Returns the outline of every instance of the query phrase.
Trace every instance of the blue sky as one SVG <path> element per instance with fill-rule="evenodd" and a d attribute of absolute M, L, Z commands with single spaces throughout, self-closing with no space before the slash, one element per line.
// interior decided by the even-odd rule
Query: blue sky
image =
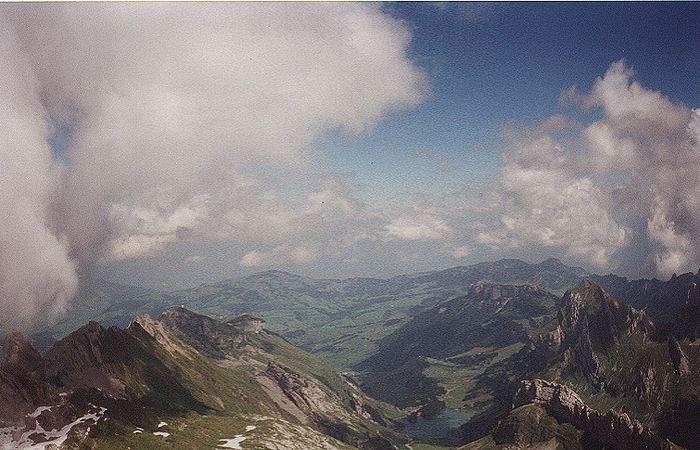
<path fill-rule="evenodd" d="M 700 104 L 700 3 L 426 3 L 398 2 L 384 5 L 385 11 L 407 22 L 413 34 L 411 57 L 430 76 L 431 94 L 423 103 L 411 110 L 390 114 L 371 132 L 353 136 L 342 133 L 332 133 L 315 143 L 329 157 L 319 161 L 320 169 L 355 174 L 351 179 L 360 189 L 358 194 L 372 203 L 381 202 L 407 191 L 443 193 L 465 184 L 475 187 L 497 174 L 503 144 L 501 130 L 504 126 L 532 124 L 560 112 L 559 98 L 563 90 L 573 85 L 586 93 L 611 63 L 623 58 L 637 72 L 636 79 L 649 88 L 660 91 L 673 100 L 692 106 Z M 432 158 L 415 157 L 420 151 L 430 151 Z"/>
<path fill-rule="evenodd" d="M 0 278 L 39 272 L 69 300 L 84 273 L 94 273 L 115 281 L 171 289 L 275 268 L 317 277 L 388 276 L 505 258 L 538 261 L 552 256 L 597 272 L 614 272 L 635 277 L 697 270 L 700 265 L 700 113 L 700 36 L 700 3 L 343 3 L 126 3 L 5 4 L 0 9 L 9 38 L 0 40 L 0 53 L 8 63 L 0 68 L 0 79 L 10 86 L 8 99 L 0 148 L 20 148 L 5 155 L 11 169 L 1 181 L 6 210 L 26 209 L 31 227 L 18 215 L 0 216 L 0 241 L 14 243 L 17 254 L 28 255 L 25 268 L 0 264 Z M 0 293 L 30 305 L 50 298 L 21 299 L 23 291 Z"/>

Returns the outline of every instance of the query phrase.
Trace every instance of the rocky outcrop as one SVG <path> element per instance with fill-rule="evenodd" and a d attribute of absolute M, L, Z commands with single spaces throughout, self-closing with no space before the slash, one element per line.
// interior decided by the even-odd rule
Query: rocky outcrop
<path fill-rule="evenodd" d="M 561 423 L 545 411 L 540 405 L 528 404 L 514 410 L 490 429 L 490 434 L 494 441 L 500 448 L 507 449 L 553 450 L 558 448 L 571 449 L 581 447 L 578 433 L 572 430 L 569 424 Z M 483 448 L 476 442 L 459 449 L 461 450 L 475 450 Z"/>
<path fill-rule="evenodd" d="M 652 331 L 652 325 L 646 319 L 643 313 L 617 301 L 599 287 L 585 279 L 574 289 L 566 292 L 563 296 L 557 318 L 557 324 L 554 330 L 532 339 L 533 356 L 542 363 L 569 351 L 564 356 L 564 369 L 580 372 L 589 379 L 596 388 L 601 389 L 605 386 L 604 368 L 596 353 L 603 352 L 619 343 L 619 339 L 638 332 L 646 337 Z"/>
<path fill-rule="evenodd" d="M 390 440 L 380 434 L 370 434 L 365 431 L 360 431 L 357 426 L 357 412 L 362 411 L 359 416 L 367 418 L 370 414 L 365 411 L 358 396 L 353 397 L 352 411 L 348 409 L 337 395 L 322 388 L 317 381 L 303 376 L 293 370 L 274 361 L 269 361 L 264 376 L 272 381 L 305 417 L 303 419 L 311 423 L 320 431 L 355 447 L 376 450 L 387 450 L 396 448 Z"/>
<path fill-rule="evenodd" d="M 26 413 L 30 412 L 42 405 L 48 405 L 56 403 L 58 398 L 58 392 L 56 388 L 46 383 L 46 373 L 44 360 L 24 335 L 18 333 L 13 333 L 6 336 L 3 342 L 3 349 L 6 357 L 0 368 L 0 422 L 13 423 L 22 419 Z"/>
<path fill-rule="evenodd" d="M 559 320 L 564 338 L 565 345 L 572 349 L 578 368 L 595 384 L 597 384 L 602 374 L 602 368 L 598 359 L 594 352 L 590 333 L 588 315 L 586 312 L 586 305 L 579 293 L 570 293 L 568 299 L 565 299 L 564 309 L 559 312 Z"/>
<path fill-rule="evenodd" d="M 241 314 L 225 321 L 226 324 L 232 327 L 242 334 L 257 334 L 263 331 L 263 327 L 265 322 L 263 319 L 247 314 Z"/>
<path fill-rule="evenodd" d="M 325 394 L 313 385 L 307 380 L 294 371 L 270 360 L 264 373 L 277 384 L 288 398 L 300 409 L 306 413 L 310 413 L 323 407 L 321 397 Z"/>
<path fill-rule="evenodd" d="M 183 344 L 181 340 L 174 336 L 173 332 L 161 322 L 151 319 L 148 314 L 142 314 L 135 318 L 130 324 L 128 329 L 135 331 L 139 327 L 145 332 L 155 339 L 161 346 L 173 356 L 182 356 L 188 359 L 192 359 L 191 348 Z"/>
<path fill-rule="evenodd" d="M 649 355 L 643 355 L 635 368 L 636 377 L 631 382 L 638 399 L 642 401 L 651 412 L 658 413 L 664 408 L 666 399 L 668 395 L 669 375 L 668 371 L 658 367 L 653 357 Z"/>
<path fill-rule="evenodd" d="M 166 309 L 157 321 L 181 336 L 186 342 L 197 350 L 212 358 L 219 359 L 225 358 L 228 353 L 246 345 L 250 343 L 249 336 L 262 331 L 263 321 L 247 314 L 229 319 L 224 322 L 198 314 L 181 307 Z"/>
<path fill-rule="evenodd" d="M 572 389 L 560 384 L 539 379 L 522 381 L 513 401 L 514 408 L 529 404 L 534 404 L 543 407 L 548 413 L 559 421 L 568 422 L 584 432 L 588 439 L 593 440 L 606 448 L 623 449 L 635 448 L 656 449 L 671 449 L 672 445 L 669 441 L 658 436 L 635 420 L 631 419 L 626 413 L 620 413 L 610 410 L 605 413 L 601 413 L 587 406 L 579 396 Z"/>
<path fill-rule="evenodd" d="M 681 376 L 685 376 L 690 374 L 690 368 L 687 356 L 686 355 L 677 339 L 675 337 L 671 336 L 668 341 L 669 354 L 675 370 L 677 374 Z"/>
<path fill-rule="evenodd" d="M 69 388 L 88 387 L 98 388 L 116 396 L 124 396 L 124 385 L 118 379 L 124 368 L 121 362 L 128 359 L 128 353 L 138 346 L 135 340 L 127 331 L 114 327 L 106 329 L 96 322 L 90 322 L 56 343 L 45 355 L 47 379 L 54 384 Z"/>
<path fill-rule="evenodd" d="M 564 333 L 560 324 L 551 331 L 537 336 L 532 339 L 532 348 L 538 360 L 545 361 L 549 360 L 561 354 L 564 349 L 565 337 Z"/>

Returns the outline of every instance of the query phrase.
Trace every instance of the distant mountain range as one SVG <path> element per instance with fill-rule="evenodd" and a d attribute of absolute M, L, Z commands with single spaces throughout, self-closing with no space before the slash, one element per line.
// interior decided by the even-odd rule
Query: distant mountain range
<path fill-rule="evenodd" d="M 168 307 L 182 305 L 194 311 L 216 317 L 249 312 L 260 315 L 267 321 L 268 327 L 306 350 L 323 357 L 335 367 L 348 370 L 371 354 L 376 348 L 375 343 L 417 314 L 431 308 L 440 302 L 466 294 L 469 286 L 480 281 L 517 285 L 530 284 L 559 295 L 585 278 L 594 281 L 625 302 L 645 311 L 651 320 L 667 323 L 676 316 L 684 301 L 683 294 L 694 284 L 698 286 L 698 275 L 686 274 L 664 282 L 655 279 L 631 281 L 614 275 L 602 276 L 590 273 L 579 267 L 570 267 L 552 258 L 537 264 L 530 264 L 514 258 L 384 279 L 369 278 L 333 279 L 314 279 L 279 271 L 269 271 L 174 292 L 161 292 L 97 280 L 85 284 L 71 308 L 59 322 L 50 326 L 41 325 L 32 337 L 42 349 L 90 320 L 106 325 L 126 326 L 135 315 L 146 313 L 156 316 Z"/>
<path fill-rule="evenodd" d="M 246 412 L 245 419 L 263 414 L 303 428 L 285 432 L 323 447 L 395 448 L 409 441 L 413 428 L 422 428 L 421 439 L 448 446 L 473 442 L 466 448 L 624 448 L 626 441 L 648 448 L 700 447 L 700 438 L 687 430 L 699 429 L 700 367 L 700 275 L 689 273 L 662 280 L 631 280 L 611 274 L 602 276 L 550 259 L 537 264 L 510 259 L 390 278 L 313 279 L 276 270 L 174 292 L 160 292 L 96 280 L 85 285 L 64 320 L 33 334 L 33 340 L 46 351 L 42 356 L 23 338 L 11 334 L 6 343 L 7 360 L 0 371 L 0 401 L 13 401 L 19 414 L 0 418 L 14 423 L 16 438 L 24 439 L 18 423 L 29 420 L 24 429 L 38 430 L 27 417 L 37 416 L 51 423 L 102 415 L 101 408 L 120 411 L 126 404 L 110 404 L 111 399 L 125 399 L 149 411 L 149 423 L 124 425 L 151 429 L 148 444 L 169 446 L 176 433 L 161 441 L 153 422 L 161 417 L 198 417 L 217 405 Z M 115 447 L 131 442 L 123 429 L 107 431 L 95 417 L 89 428 Z M 220 388 L 233 392 L 254 393 L 256 408 L 216 394 Z M 449 417 L 463 417 L 458 421 L 431 437 L 425 430 Z M 263 435 L 241 433 L 250 443 L 263 441 Z M 70 438 L 89 443 L 90 433 L 78 439 L 73 432 Z M 50 414 L 32 409 L 52 405 Z M 283 391 L 279 396 L 270 392 L 274 384 Z M 316 414 L 321 401 L 327 413 Z M 161 318 L 154 322 L 142 314 Z"/>
<path fill-rule="evenodd" d="M 216 317 L 248 312 L 260 315 L 267 321 L 269 327 L 309 351 L 322 356 L 339 368 L 348 369 L 366 357 L 375 349 L 374 342 L 389 333 L 417 313 L 430 308 L 439 302 L 465 294 L 470 284 L 483 280 L 511 284 L 535 284 L 549 291 L 561 293 L 589 274 L 581 268 L 569 267 L 554 258 L 538 264 L 529 264 L 513 258 L 494 262 L 394 277 L 389 279 L 355 278 L 342 280 L 328 279 L 319 280 L 279 271 L 270 271 L 175 292 L 159 292 L 97 280 L 86 284 L 64 319 L 52 326 L 42 326 L 33 338 L 44 347 L 90 320 L 109 325 L 125 326 L 135 315 L 146 313 L 157 315 L 170 306 L 183 305 L 194 311 Z"/>

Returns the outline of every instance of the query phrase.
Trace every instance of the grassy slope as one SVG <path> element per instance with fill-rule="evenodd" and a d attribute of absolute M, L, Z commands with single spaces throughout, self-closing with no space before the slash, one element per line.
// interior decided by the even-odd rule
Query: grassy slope
<path fill-rule="evenodd" d="M 185 305 L 191 310 L 215 317 L 250 312 L 263 316 L 269 329 L 283 335 L 297 345 L 322 357 L 337 369 L 346 370 L 367 357 L 376 349 L 376 342 L 395 330 L 412 316 L 442 301 L 462 295 L 469 284 L 482 280 L 513 284 L 536 283 L 554 292 L 566 289 L 586 274 L 582 269 L 567 267 L 555 260 L 548 260 L 538 264 L 528 264 L 518 260 L 502 260 L 496 262 L 396 277 L 386 280 L 367 278 L 340 280 L 316 280 L 276 271 L 266 272 L 235 280 L 229 280 L 171 293 L 134 291 L 108 288 L 96 289 L 86 293 L 77 310 L 68 315 L 66 320 L 46 329 L 41 338 L 47 340 L 59 338 L 91 319 L 106 324 L 126 325 L 137 314 L 146 313 L 156 317 L 165 308 L 175 305 Z"/>
<path fill-rule="evenodd" d="M 188 346 L 180 345 L 185 354 L 169 352 L 136 325 L 128 331 L 137 343 L 118 364 L 125 366 L 121 378 L 127 385 L 128 400 L 108 398 L 98 391 L 78 391 L 76 401 L 80 404 L 94 403 L 107 407 L 109 420 L 94 424 L 88 437 L 73 436 L 68 444 L 75 447 L 115 449 L 132 448 L 215 448 L 221 439 L 231 439 L 240 434 L 247 437 L 242 446 L 246 448 L 261 448 L 266 443 L 283 443 L 301 448 L 353 448 L 301 424 L 269 398 L 254 376 L 271 358 L 307 377 L 315 378 L 338 395 L 347 407 L 350 403 L 350 386 L 328 366 L 316 358 L 275 335 L 263 332 L 253 337 L 253 345 L 265 350 L 260 353 L 251 352 L 252 359 L 238 358 L 236 364 L 226 364 L 226 360 L 216 361 L 203 356 Z M 351 426 L 373 435 L 387 430 L 358 416 Z M 155 431 L 171 433 L 166 437 L 153 435 Z M 176 374 L 175 379 L 163 375 L 165 367 L 170 374 Z M 132 433 L 137 427 L 142 428 L 144 433 Z M 254 425 L 256 430 L 246 431 L 246 426 Z M 167 422 L 166 426 L 157 428 L 160 421 Z"/>
<path fill-rule="evenodd" d="M 556 298 L 542 291 L 529 292 L 524 288 L 518 288 L 517 297 L 511 300 L 492 300 L 490 292 L 472 293 L 467 297 L 450 300 L 420 314 L 411 322 L 380 342 L 380 351 L 360 366 L 365 372 L 363 386 L 372 396 L 407 407 L 425 404 L 437 399 L 445 403 L 448 407 L 480 411 L 482 404 L 491 401 L 488 395 L 474 394 L 473 389 L 478 378 L 491 367 L 500 363 L 520 351 L 528 341 L 528 335 L 539 332 L 542 323 L 548 323 L 554 314 Z M 500 291 L 501 287 L 495 286 L 494 291 Z"/>
<path fill-rule="evenodd" d="M 581 396 L 588 406 L 603 413 L 611 409 L 626 412 L 633 418 L 677 443 L 686 446 L 700 442 L 700 431 L 695 431 L 700 420 L 700 415 L 693 412 L 698 407 L 696 399 L 700 397 L 700 347 L 687 341 L 679 343 L 689 365 L 687 374 L 680 374 L 674 367 L 669 351 L 669 342 L 665 340 L 660 342 L 651 340 L 647 334 L 637 328 L 629 329 L 622 326 L 615 336 L 615 341 L 604 345 L 600 339 L 593 337 L 593 349 L 602 367 L 603 389 L 596 388 L 591 379 L 585 376 L 577 365 L 574 353 L 569 349 L 540 369 L 534 369 L 526 353 L 518 354 L 489 369 L 478 381 L 478 390 L 485 393 L 498 388 L 499 382 L 510 377 L 514 381 L 526 378 L 542 378 L 568 385 Z M 600 303 L 590 302 L 585 305 L 589 321 L 594 330 L 601 313 Z M 674 411 L 679 410 L 679 404 L 694 405 L 674 416 Z M 494 437 L 488 436 L 474 444 L 484 444 L 484 448 L 492 448 L 485 444 Z M 552 329 L 551 323 L 543 325 L 542 329 Z"/>

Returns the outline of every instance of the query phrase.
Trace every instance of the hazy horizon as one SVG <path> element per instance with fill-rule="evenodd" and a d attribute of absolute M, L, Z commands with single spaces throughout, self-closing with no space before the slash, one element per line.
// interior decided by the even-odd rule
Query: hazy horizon
<path fill-rule="evenodd" d="M 84 277 L 93 275 L 127 284 L 170 290 L 276 268 L 319 278 L 380 277 L 458 266 L 510 257 L 537 262 L 552 256 L 595 273 L 614 273 L 634 278 L 695 271 L 700 264 L 700 162 L 699 57 L 698 3 L 604 4 L 439 3 L 237 4 L 94 4 L 5 4 L 0 7 L 3 37 L 0 52 L 7 64 L 0 71 L 4 85 L 2 206 L 13 213 L 0 218 L 0 293 L 7 309 L 23 321 L 64 312 Z"/>

